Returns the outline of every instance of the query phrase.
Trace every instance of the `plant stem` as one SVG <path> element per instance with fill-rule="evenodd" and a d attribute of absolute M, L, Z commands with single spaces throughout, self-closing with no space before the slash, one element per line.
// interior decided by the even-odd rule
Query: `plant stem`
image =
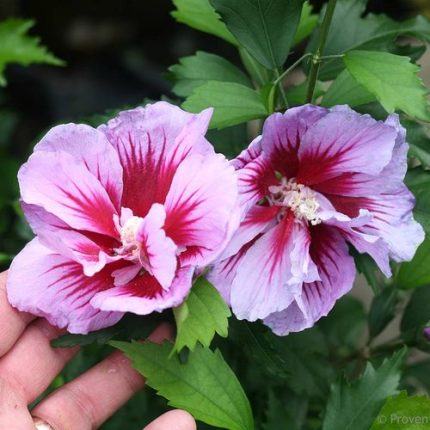
<path fill-rule="evenodd" d="M 285 90 L 283 86 L 280 77 L 283 75 L 281 75 L 279 70 L 277 69 L 275 69 L 276 81 L 275 79 L 276 84 L 274 86 L 278 85 L 281 96 L 285 106 L 287 109 L 289 106 L 288 101 L 286 95 Z"/>
<path fill-rule="evenodd" d="M 307 93 L 306 100 L 307 103 L 311 103 L 312 101 L 316 83 L 318 76 L 320 66 L 321 58 L 323 54 L 329 30 L 333 16 L 336 5 L 337 0 L 329 0 L 327 7 L 320 30 L 318 46 L 316 51 L 312 57 L 312 62 L 309 75 L 309 80 Z"/>
<path fill-rule="evenodd" d="M 275 86 L 284 79 L 286 75 L 287 75 L 295 68 L 306 58 L 313 55 L 312 53 L 306 53 L 295 62 L 289 67 L 281 74 L 279 75 L 273 83 L 274 87 Z"/>

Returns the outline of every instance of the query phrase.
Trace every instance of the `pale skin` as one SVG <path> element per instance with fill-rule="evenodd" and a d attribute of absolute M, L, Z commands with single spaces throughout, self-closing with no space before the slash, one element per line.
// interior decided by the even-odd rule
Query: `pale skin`
<path fill-rule="evenodd" d="M 10 306 L 7 300 L 5 288 L 7 273 L 0 273 L 0 429 L 9 430 L 36 430 L 32 416 L 40 417 L 56 430 L 92 430 L 98 428 L 135 393 L 144 387 L 146 381 L 131 366 L 128 360 L 120 352 L 115 352 L 91 369 L 74 380 L 56 390 L 39 404 L 30 412 L 27 406 L 43 392 L 66 364 L 78 352 L 79 348 L 52 348 L 49 341 L 64 332 L 50 325 L 46 321 L 25 313 L 21 313 Z M 146 426 L 143 430 L 196 430 L 196 422 L 186 411 L 172 410 Z M 171 328 L 163 323 L 148 337 L 155 342 L 159 342 L 171 336 Z"/>

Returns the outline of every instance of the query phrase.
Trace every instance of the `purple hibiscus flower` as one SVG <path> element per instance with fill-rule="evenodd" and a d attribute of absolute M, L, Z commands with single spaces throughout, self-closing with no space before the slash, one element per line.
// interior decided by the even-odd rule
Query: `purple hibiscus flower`
<path fill-rule="evenodd" d="M 396 115 L 390 115 L 385 122 L 377 121 L 366 115 L 361 115 L 342 105 L 329 110 L 317 106 L 307 105 L 289 110 L 284 114 L 274 113 L 265 122 L 262 134 L 232 162 L 238 171 L 240 197 L 243 214 L 241 225 L 209 276 L 231 306 L 238 318 L 252 321 L 261 319 L 278 334 L 283 335 L 310 327 L 331 310 L 336 300 L 351 290 L 356 272 L 353 258 L 349 255 L 348 242 L 360 252 L 370 254 L 386 276 L 390 276 L 389 257 L 398 262 L 411 259 L 425 236 L 421 227 L 412 217 L 414 198 L 403 183 L 407 167 L 405 133 Z"/>
<path fill-rule="evenodd" d="M 179 305 L 190 291 L 194 269 L 209 264 L 221 253 L 237 225 L 239 218 L 237 180 L 235 170 L 222 155 L 216 154 L 204 136 L 212 113 L 210 109 L 194 116 L 164 102 L 154 104 L 121 113 L 117 117 L 97 129 L 84 125 L 69 124 L 52 128 L 36 147 L 33 154 L 19 172 L 22 205 L 26 218 L 37 236 L 14 259 L 8 276 L 7 291 L 10 302 L 17 308 L 46 318 L 53 324 L 75 333 L 84 333 L 114 324 L 128 311 L 138 314 L 146 314 Z"/>

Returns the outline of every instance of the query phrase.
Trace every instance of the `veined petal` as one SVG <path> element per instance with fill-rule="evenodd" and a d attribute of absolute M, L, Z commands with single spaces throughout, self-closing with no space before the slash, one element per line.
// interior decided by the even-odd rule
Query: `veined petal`
<path fill-rule="evenodd" d="M 35 147 L 33 151 L 38 151 L 53 152 L 62 151 L 69 154 L 84 167 L 95 176 L 105 189 L 116 209 L 118 211 L 120 207 L 123 186 L 122 181 L 123 172 L 118 155 L 113 147 L 102 132 L 87 125 L 73 124 L 60 125 L 52 128 Z"/>
<path fill-rule="evenodd" d="M 65 327 L 69 332 L 86 334 L 90 331 L 97 330 L 114 324 L 122 318 L 123 312 L 103 312 L 92 307 L 89 302 L 96 293 L 113 287 L 113 279 L 111 275 L 111 267 L 104 269 L 92 277 L 88 277 L 83 274 L 81 265 L 46 248 L 35 238 L 15 257 L 9 270 L 7 282 L 7 292 L 10 303 L 20 311 L 29 312 L 35 315 L 46 318 L 50 323 L 61 328 Z"/>
<path fill-rule="evenodd" d="M 174 279 L 177 266 L 177 247 L 171 238 L 167 237 L 163 228 L 166 217 L 165 209 L 161 204 L 154 203 L 146 216 L 142 221 L 137 232 L 137 240 L 141 245 L 140 256 L 140 260 L 144 268 L 153 276 L 157 279 L 163 289 L 168 289 Z"/>
<path fill-rule="evenodd" d="M 166 234 L 180 247 L 199 247 L 193 250 L 193 264 L 203 266 L 212 262 L 223 250 L 239 222 L 239 208 L 237 204 L 238 194 L 236 172 L 223 155 L 213 155 L 209 157 L 196 154 L 190 156 L 179 165 L 172 182 L 165 204 L 167 216 L 165 224 Z"/>
<path fill-rule="evenodd" d="M 61 220 L 72 228 L 106 235 L 117 238 L 118 234 L 114 224 L 113 217 L 117 212 L 108 194 L 96 177 L 78 161 L 66 152 L 52 152 L 36 151 L 21 168 L 18 174 L 22 199 L 24 203 L 39 206 Z"/>
<path fill-rule="evenodd" d="M 273 169 L 288 178 L 296 177 L 298 169 L 298 151 L 303 137 L 307 130 L 316 122 L 327 114 L 329 110 L 313 105 L 306 105 L 289 109 L 284 114 L 278 113 L 271 114 L 264 123 L 261 144 L 262 151 L 270 160 Z"/>
<path fill-rule="evenodd" d="M 264 321 L 277 335 L 285 335 L 291 332 L 297 332 L 313 326 L 321 317 L 326 316 L 333 307 L 336 301 L 352 288 L 355 276 L 355 267 L 353 258 L 349 254 L 346 242 L 335 228 L 322 225 L 311 228 L 312 241 L 310 249 L 311 258 L 317 266 L 321 279 L 313 282 L 304 283 L 302 290 L 288 308 L 282 311 L 271 314 Z"/>
<path fill-rule="evenodd" d="M 164 102 L 159 102 L 152 105 L 123 112 L 105 125 L 99 127 L 117 151 L 124 170 L 124 185 L 122 206 L 131 208 L 135 216 L 144 217 L 153 203 L 164 203 L 177 166 L 190 154 L 213 154 L 213 149 L 209 142 L 204 138 L 212 112 L 210 108 L 199 114 L 190 114 L 177 107 Z"/>
<path fill-rule="evenodd" d="M 295 221 L 293 215 L 290 211 L 281 222 L 263 235 L 251 246 L 244 256 L 233 282 L 231 292 L 231 303 L 233 311 L 238 318 L 252 321 L 265 318 L 271 313 L 281 311 L 290 305 L 296 295 L 300 292 L 302 283 L 305 279 L 309 280 L 318 278 L 317 271 L 309 255 L 310 236 L 308 227 L 304 224 Z"/>
<path fill-rule="evenodd" d="M 139 275 L 127 284 L 112 289 L 98 294 L 92 299 L 91 304 L 97 308 L 106 311 L 112 311 L 131 312 L 141 315 L 146 315 L 154 312 L 160 312 L 168 308 L 175 307 L 181 304 L 191 289 L 192 283 L 192 276 L 194 271 L 193 267 L 179 268 L 169 290 L 164 290 L 157 280 L 147 272 L 140 276 Z"/>
<path fill-rule="evenodd" d="M 390 125 L 379 122 L 366 115 L 360 115 L 346 107 L 341 107 L 332 111 L 313 125 L 304 135 L 299 151 L 299 169 L 296 182 L 310 186 L 332 179 L 342 174 L 354 172 L 372 175 L 378 175 L 390 162 L 397 134 L 396 129 Z"/>
<path fill-rule="evenodd" d="M 231 160 L 231 164 L 233 165 L 236 170 L 240 169 L 246 166 L 250 162 L 255 159 L 260 155 L 262 151 L 261 144 L 261 137 L 263 136 L 258 136 L 250 143 L 248 147 L 243 150 L 235 159 Z"/>

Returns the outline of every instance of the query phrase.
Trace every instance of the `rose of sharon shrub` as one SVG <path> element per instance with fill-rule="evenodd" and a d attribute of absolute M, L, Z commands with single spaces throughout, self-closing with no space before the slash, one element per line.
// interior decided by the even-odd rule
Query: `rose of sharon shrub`
<path fill-rule="evenodd" d="M 84 333 L 114 324 L 128 311 L 142 315 L 179 305 L 190 291 L 194 269 L 211 263 L 223 250 L 239 221 L 237 181 L 234 169 L 222 155 L 216 154 L 204 136 L 212 113 L 210 109 L 196 115 L 187 113 L 164 102 L 120 113 L 117 117 L 97 129 L 84 125 L 71 124 L 55 127 L 43 138 L 18 174 L 24 213 L 36 236 L 13 261 L 8 277 L 7 292 L 11 304 L 23 311 L 47 318 L 51 323 L 75 333 Z"/>
<path fill-rule="evenodd" d="M 260 318 L 278 334 L 283 335 L 309 327 L 331 310 L 336 300 L 351 289 L 356 272 L 353 258 L 349 254 L 348 243 L 362 253 L 370 254 L 386 276 L 390 276 L 389 257 L 398 262 L 411 259 L 425 236 L 421 227 L 412 217 L 414 198 L 403 183 L 407 167 L 405 133 L 396 115 L 390 115 L 385 122 L 377 121 L 366 115 L 361 115 L 342 105 L 329 110 L 310 105 L 289 109 L 285 114 L 275 113 L 266 120 L 262 134 L 232 162 L 238 172 L 243 218 L 240 226 L 209 277 L 230 304 L 237 317 L 253 321 Z"/>

